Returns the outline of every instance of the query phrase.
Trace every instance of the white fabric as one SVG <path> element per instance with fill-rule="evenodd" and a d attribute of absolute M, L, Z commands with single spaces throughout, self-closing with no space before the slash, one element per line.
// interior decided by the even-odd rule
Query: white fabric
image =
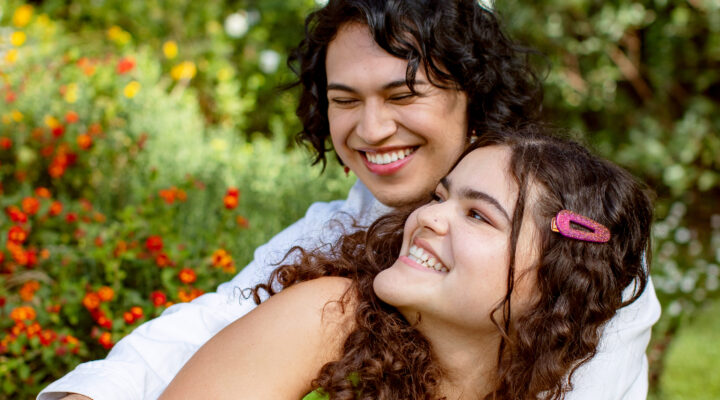
<path fill-rule="evenodd" d="M 243 298 L 241 290 L 267 280 L 275 265 L 293 245 L 299 245 L 309 249 L 334 242 L 354 218 L 360 225 L 367 225 L 390 209 L 378 202 L 359 180 L 351 190 L 346 200 L 312 204 L 304 217 L 280 233 L 255 251 L 254 260 L 229 282 L 220 285 L 215 293 L 208 293 L 189 303 L 181 303 L 168 308 L 161 316 L 143 324 L 116 344 L 105 359 L 85 363 L 44 389 L 38 396 L 37 400 L 53 400 L 61 398 L 68 393 L 79 393 L 96 400 L 156 399 L 192 354 L 217 332 L 255 307 L 253 300 Z M 651 283 L 638 301 L 620 311 L 605 330 L 599 354 L 579 371 L 573 380 L 576 389 L 566 398 L 573 400 L 645 399 L 647 390 L 647 363 L 645 352 L 652 324 L 659 318 L 660 308 Z M 239 370 L 252 366 L 237 366 Z M 343 223 L 330 223 L 338 219 Z"/>

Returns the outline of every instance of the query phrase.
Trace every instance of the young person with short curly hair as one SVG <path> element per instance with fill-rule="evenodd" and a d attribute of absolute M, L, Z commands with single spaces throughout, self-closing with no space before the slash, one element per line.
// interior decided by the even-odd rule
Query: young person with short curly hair
<path fill-rule="evenodd" d="M 190 303 L 174 305 L 160 317 L 146 323 L 115 345 L 106 359 L 80 365 L 74 371 L 42 391 L 39 400 L 53 399 L 65 393 L 80 393 L 94 399 L 156 398 L 195 351 L 216 333 L 254 307 L 254 302 L 241 298 L 240 289 L 265 281 L 284 254 L 295 245 L 311 248 L 333 242 L 357 223 L 365 227 L 389 210 L 418 201 L 430 192 L 472 141 L 487 131 L 502 131 L 539 118 L 542 89 L 526 58 L 531 52 L 510 40 L 502 31 L 495 12 L 481 6 L 476 0 L 330 0 L 326 6 L 307 17 L 305 36 L 289 60 L 298 74 L 301 93 L 297 113 L 304 126 L 298 138 L 316 151 L 316 162 L 325 161 L 330 141 L 337 156 L 359 179 L 344 201 L 312 204 L 304 217 L 255 251 L 254 260 L 229 282 Z M 579 372 L 573 393 L 578 399 L 641 398 L 647 389 L 647 362 L 643 352 L 660 308 L 650 284 L 641 299 L 616 317 L 603 335 L 602 357 L 596 357 Z M 606 362 L 619 367 L 611 370 Z"/>

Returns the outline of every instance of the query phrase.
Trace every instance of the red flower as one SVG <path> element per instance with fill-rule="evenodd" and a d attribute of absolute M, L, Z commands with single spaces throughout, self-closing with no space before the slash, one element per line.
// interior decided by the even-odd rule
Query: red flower
<path fill-rule="evenodd" d="M 112 327 L 112 320 L 110 320 L 104 313 L 100 313 L 96 321 L 100 327 L 107 329 L 111 329 Z"/>
<path fill-rule="evenodd" d="M 9 90 L 8 91 L 5 97 L 6 104 L 7 103 L 11 103 L 15 101 L 17 97 L 15 93 L 13 91 Z"/>
<path fill-rule="evenodd" d="M 0 148 L 5 149 L 3 150 L 8 150 L 12 147 L 13 143 L 11 138 L 5 137 L 1 137 L 0 140 Z"/>
<path fill-rule="evenodd" d="M 21 226 L 14 225 L 9 229 L 8 234 L 8 241 L 19 244 L 24 242 L 27 238 L 27 233 Z"/>
<path fill-rule="evenodd" d="M 93 142 L 91 136 L 87 134 L 82 134 L 77 137 L 77 143 L 80 148 L 86 150 L 90 148 L 92 146 Z"/>
<path fill-rule="evenodd" d="M 18 223 L 23 223 L 27 222 L 27 215 L 21 211 L 18 207 L 14 206 L 9 206 L 6 210 L 6 212 L 12 221 Z"/>
<path fill-rule="evenodd" d="M 163 292 L 159 291 L 153 291 L 150 296 L 150 298 L 153 304 L 157 307 L 162 305 L 166 303 L 167 299 L 167 297 Z"/>
<path fill-rule="evenodd" d="M 64 126 L 60 125 L 53 127 L 51 130 L 52 135 L 56 138 L 57 138 L 61 137 L 64 134 L 65 130 Z"/>
<path fill-rule="evenodd" d="M 28 214 L 33 215 L 37 213 L 39 209 L 40 205 L 39 201 L 34 197 L 25 197 L 22 201 L 21 203 L 23 211 Z"/>
<path fill-rule="evenodd" d="M 68 111 L 65 116 L 65 121 L 69 124 L 71 124 L 77 122 L 79 119 L 79 115 L 74 111 Z"/>
<path fill-rule="evenodd" d="M 72 223 L 76 222 L 78 218 L 76 213 L 70 212 L 68 213 L 67 213 L 65 218 L 67 223 Z"/>
<path fill-rule="evenodd" d="M 100 336 L 98 340 L 98 341 L 104 348 L 109 350 L 109 349 L 113 347 L 113 343 L 112 341 L 111 334 L 108 332 L 103 332 Z"/>
<path fill-rule="evenodd" d="M 238 198 L 239 198 L 240 192 L 237 188 L 233 187 L 229 187 L 226 193 L 227 196 L 232 196 Z"/>
<path fill-rule="evenodd" d="M 196 281 L 196 275 L 195 271 L 189 268 L 183 268 L 179 273 L 179 277 L 180 281 L 186 284 L 190 284 Z"/>
<path fill-rule="evenodd" d="M 147 237 L 145 245 L 147 250 L 151 252 L 158 252 L 162 250 L 163 248 L 163 241 L 161 237 L 156 235 L 155 235 Z"/>
<path fill-rule="evenodd" d="M 40 341 L 43 346 L 48 346 L 54 342 L 57 338 L 58 336 L 56 332 L 48 329 L 49 330 L 44 330 L 39 334 Z"/>
<path fill-rule="evenodd" d="M 119 60 L 119 61 L 116 68 L 117 73 L 121 75 L 131 71 L 135 66 L 135 62 L 134 58 L 130 57 L 124 57 Z"/>

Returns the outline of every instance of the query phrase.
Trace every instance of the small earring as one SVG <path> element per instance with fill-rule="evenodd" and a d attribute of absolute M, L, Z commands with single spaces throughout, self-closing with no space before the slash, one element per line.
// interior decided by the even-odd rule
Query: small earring
<path fill-rule="evenodd" d="M 349 176 L 350 168 L 348 166 L 344 166 L 344 172 L 347 178 Z"/>
<path fill-rule="evenodd" d="M 477 134 L 475 129 L 473 129 L 469 138 L 470 145 L 476 142 L 478 138 Z"/>

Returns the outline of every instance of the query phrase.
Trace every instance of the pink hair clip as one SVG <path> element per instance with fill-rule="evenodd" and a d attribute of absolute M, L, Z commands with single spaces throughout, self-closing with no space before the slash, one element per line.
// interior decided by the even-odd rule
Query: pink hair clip
<path fill-rule="evenodd" d="M 557 214 L 551 221 L 551 227 L 552 231 L 557 232 L 566 237 L 584 241 L 603 243 L 610 241 L 610 232 L 605 226 L 589 218 L 572 212 L 568 210 L 560 210 Z M 589 231 L 580 230 L 572 227 L 571 222 L 588 229 Z"/>

